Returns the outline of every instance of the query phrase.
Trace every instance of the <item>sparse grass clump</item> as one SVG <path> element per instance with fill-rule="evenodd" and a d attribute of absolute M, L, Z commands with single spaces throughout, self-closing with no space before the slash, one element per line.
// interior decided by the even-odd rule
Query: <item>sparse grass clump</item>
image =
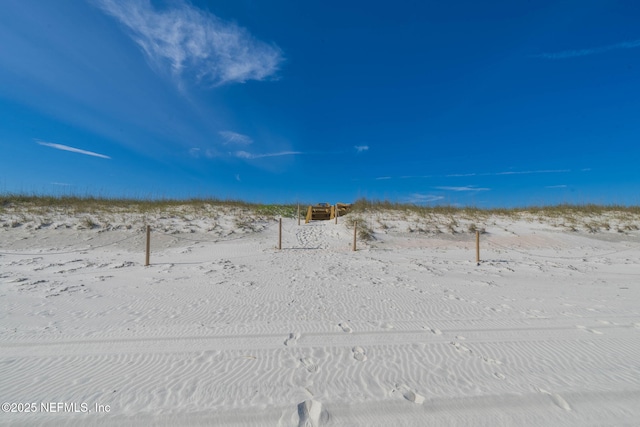
<path fill-rule="evenodd" d="M 486 229 L 484 227 L 480 227 L 474 223 L 472 223 L 468 225 L 467 231 L 474 234 L 477 232 L 481 233 L 479 234 L 484 234 L 486 233 Z"/>
<path fill-rule="evenodd" d="M 365 219 L 360 216 L 347 215 L 345 218 L 344 224 L 350 228 L 357 227 L 357 232 L 359 240 L 367 241 L 371 241 L 375 238 L 373 229 L 370 228 Z"/>
<path fill-rule="evenodd" d="M 80 228 L 91 229 L 99 227 L 99 224 L 94 221 L 91 217 L 87 216 L 84 216 L 80 222 Z"/>
<path fill-rule="evenodd" d="M 251 232 L 257 231 L 256 225 L 252 218 L 245 216 L 237 216 L 234 220 L 235 227 L 241 230 L 248 231 L 253 231 Z"/>
<path fill-rule="evenodd" d="M 255 212 L 259 215 L 270 216 L 272 217 L 295 218 L 297 213 L 297 205 L 276 205 L 270 204 L 268 205 L 256 205 Z M 301 210 L 301 216 L 303 213 Z"/>

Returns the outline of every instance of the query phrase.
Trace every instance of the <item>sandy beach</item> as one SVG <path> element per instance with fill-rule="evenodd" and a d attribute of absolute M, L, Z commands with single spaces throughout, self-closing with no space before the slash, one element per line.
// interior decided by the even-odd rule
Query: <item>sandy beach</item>
<path fill-rule="evenodd" d="M 354 426 L 543 426 L 631 426 L 640 423 L 640 235 L 638 218 L 622 221 L 605 217 L 608 227 L 591 232 L 585 225 L 570 229 L 553 218 L 488 216 L 478 219 L 442 219 L 441 230 L 419 230 L 421 218 L 396 212 L 370 212 L 360 215 L 373 233 L 372 241 L 358 241 L 358 251 L 352 251 L 353 230 L 347 216 L 338 221 L 319 221 L 298 225 L 294 218 L 283 218 L 282 250 L 277 250 L 278 218 L 254 216 L 250 226 L 240 227 L 234 209 L 221 209 L 212 223 L 211 217 L 119 213 L 98 217 L 57 212 L 29 217 L 8 209 L 1 214 L 0 242 L 0 399 L 3 403 L 0 425 L 96 425 Z M 151 266 L 144 267 L 145 224 L 151 224 Z M 481 231 L 481 264 L 476 266 L 474 223 Z"/>

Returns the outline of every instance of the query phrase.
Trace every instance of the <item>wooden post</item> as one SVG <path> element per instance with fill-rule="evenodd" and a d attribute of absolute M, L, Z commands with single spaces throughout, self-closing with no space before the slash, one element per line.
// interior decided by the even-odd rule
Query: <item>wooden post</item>
<path fill-rule="evenodd" d="M 353 244 L 353 251 L 355 251 L 357 250 L 356 245 L 357 227 L 357 221 L 354 221 L 354 227 Z"/>
<path fill-rule="evenodd" d="M 279 230 L 278 245 L 278 249 L 281 250 L 282 244 L 282 218 L 280 218 L 279 221 Z"/>
<path fill-rule="evenodd" d="M 338 206 L 336 203 L 335 208 L 335 224 L 339 223 L 338 222 L 338 217 L 339 213 Z"/>
<path fill-rule="evenodd" d="M 478 231 L 476 231 L 476 261 L 478 267 L 480 264 L 480 232 Z"/>
<path fill-rule="evenodd" d="M 305 224 L 309 223 L 312 219 L 312 206 L 309 206 L 307 212 L 305 222 Z"/>
<path fill-rule="evenodd" d="M 150 264 L 150 234 L 151 228 L 148 224 L 146 227 L 146 251 L 145 262 L 145 266 L 149 266 Z"/>
<path fill-rule="evenodd" d="M 297 209 L 297 225 L 300 226 L 300 206 L 298 202 Z"/>

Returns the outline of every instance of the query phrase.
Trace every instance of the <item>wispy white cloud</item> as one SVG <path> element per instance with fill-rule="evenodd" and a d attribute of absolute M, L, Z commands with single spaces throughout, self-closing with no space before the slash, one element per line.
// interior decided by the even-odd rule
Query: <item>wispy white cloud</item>
<path fill-rule="evenodd" d="M 544 53 L 532 56 L 547 59 L 562 59 L 586 56 L 590 55 L 599 54 L 614 50 L 636 48 L 640 47 L 640 40 L 632 40 L 606 46 L 591 48 L 573 50 L 569 50 L 551 53 Z"/>
<path fill-rule="evenodd" d="M 85 150 L 65 145 L 47 142 L 36 140 L 36 143 L 42 146 L 53 148 L 59 150 L 72 152 L 85 155 L 102 158 L 106 159 L 110 159 L 112 158 L 106 155 Z"/>
<path fill-rule="evenodd" d="M 468 177 L 475 176 L 478 174 L 474 173 L 467 173 L 463 174 L 449 174 L 445 176 L 447 177 Z"/>
<path fill-rule="evenodd" d="M 295 151 L 284 151 L 272 153 L 255 154 L 244 151 L 238 151 L 233 154 L 237 157 L 244 159 L 255 159 L 269 157 L 287 156 L 292 155 L 296 155 L 303 154 L 303 152 Z"/>
<path fill-rule="evenodd" d="M 221 135 L 224 140 L 224 144 L 250 145 L 254 142 L 249 136 L 241 134 L 236 132 L 230 131 L 220 131 L 218 135 Z"/>
<path fill-rule="evenodd" d="M 214 149 L 210 148 L 204 149 L 198 147 L 194 147 L 188 150 L 189 155 L 194 158 L 198 159 L 204 156 L 205 158 L 210 159 L 222 157 L 223 155 Z"/>
<path fill-rule="evenodd" d="M 210 159 L 215 158 L 221 157 L 221 153 L 213 149 L 206 149 L 204 153 L 206 157 Z"/>
<path fill-rule="evenodd" d="M 365 145 L 360 145 L 362 146 L 354 146 L 355 150 L 360 153 L 361 152 L 367 151 L 369 150 L 369 146 Z"/>
<path fill-rule="evenodd" d="M 464 192 L 481 191 L 487 191 L 491 190 L 489 188 L 485 188 L 469 186 L 440 186 L 438 187 L 433 187 L 436 189 L 446 191 Z"/>
<path fill-rule="evenodd" d="M 406 200 L 408 203 L 419 204 L 432 203 L 445 198 L 442 196 L 427 194 L 414 193 L 409 196 Z"/>
<path fill-rule="evenodd" d="M 282 52 L 277 46 L 257 40 L 245 29 L 232 22 L 227 22 L 208 12 L 201 10 L 182 0 L 170 1 L 170 6 L 164 9 L 155 8 L 149 0 L 93 0 L 104 12 L 114 17 L 127 28 L 131 37 L 142 49 L 152 64 L 162 70 L 168 68 L 172 75 L 179 77 L 186 74 L 195 78 L 199 82 L 216 86 L 234 82 L 245 82 L 249 80 L 262 80 L 274 74 L 283 60 Z"/>
<path fill-rule="evenodd" d="M 389 176 L 384 176 L 375 178 L 377 180 L 389 180 L 393 178 Z"/>
<path fill-rule="evenodd" d="M 241 182 L 241 178 L 239 174 L 236 174 L 235 177 L 236 181 Z"/>
<path fill-rule="evenodd" d="M 484 176 L 491 176 L 514 175 L 523 175 L 536 174 L 559 173 L 567 173 L 572 171 L 568 169 L 557 169 L 555 170 L 538 170 L 516 171 L 490 172 L 480 173 L 469 173 L 449 174 L 444 176 L 449 177 L 461 177 Z"/>
<path fill-rule="evenodd" d="M 460 173 L 440 175 L 409 175 L 394 177 L 390 177 L 390 179 L 412 179 L 435 178 L 444 177 L 448 178 L 467 177 L 476 177 L 497 176 L 520 175 L 537 174 L 568 173 L 572 171 L 569 169 L 558 169 L 556 170 L 538 170 L 516 171 L 491 172 L 477 173 Z"/>
<path fill-rule="evenodd" d="M 246 159 L 250 159 L 254 158 L 254 154 L 244 151 L 238 151 L 234 153 L 236 157 Z"/>
<path fill-rule="evenodd" d="M 480 176 L 495 175 L 499 176 L 500 175 L 517 175 L 536 174 L 559 173 L 567 173 L 572 171 L 568 169 L 559 169 L 557 170 L 543 170 L 521 171 L 510 171 L 494 173 L 479 174 Z"/>
<path fill-rule="evenodd" d="M 567 185 L 554 185 L 552 186 L 547 186 L 544 188 L 552 189 L 556 189 L 567 188 Z"/>

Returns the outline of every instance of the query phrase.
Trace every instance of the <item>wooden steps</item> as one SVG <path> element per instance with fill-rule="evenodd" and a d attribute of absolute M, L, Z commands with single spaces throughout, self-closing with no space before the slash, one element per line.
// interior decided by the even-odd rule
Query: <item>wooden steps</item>
<path fill-rule="evenodd" d="M 333 219 L 337 216 L 341 216 L 345 214 L 350 210 L 351 206 L 350 204 L 338 203 L 335 205 L 330 205 L 327 203 L 323 203 L 316 205 L 312 206 L 308 206 L 307 213 L 305 219 L 305 224 L 313 220 L 329 220 Z"/>

